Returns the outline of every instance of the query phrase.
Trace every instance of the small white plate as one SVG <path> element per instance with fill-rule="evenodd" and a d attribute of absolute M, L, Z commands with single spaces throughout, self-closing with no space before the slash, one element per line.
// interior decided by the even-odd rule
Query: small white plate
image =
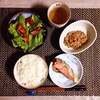
<path fill-rule="evenodd" d="M 58 72 L 56 72 L 52 70 L 52 66 L 53 62 L 50 63 L 49 68 L 49 74 L 52 81 L 58 86 L 62 88 L 69 88 L 73 87 L 79 83 L 82 78 L 83 74 L 83 67 L 81 63 L 78 58 L 70 54 L 61 54 L 57 56 L 54 58 L 59 58 L 63 60 L 68 64 L 69 64 L 69 66 L 74 72 L 78 78 L 79 79 L 77 83 L 75 83 L 71 80 L 66 77 L 62 74 Z"/>
<path fill-rule="evenodd" d="M 61 34 L 59 41 L 60 49 L 61 47 L 62 51 L 64 51 L 66 53 L 73 54 L 77 54 L 82 52 L 89 48 L 91 46 L 92 46 L 95 41 L 97 37 L 97 32 L 93 24 L 86 20 L 80 20 L 75 22 L 74 22 L 66 27 Z M 81 47 L 77 49 L 69 48 L 66 46 L 65 46 L 64 42 L 64 38 L 67 34 L 67 33 L 72 31 L 81 31 L 85 33 L 87 35 L 88 39 L 86 42 L 87 43 L 84 43 Z"/>

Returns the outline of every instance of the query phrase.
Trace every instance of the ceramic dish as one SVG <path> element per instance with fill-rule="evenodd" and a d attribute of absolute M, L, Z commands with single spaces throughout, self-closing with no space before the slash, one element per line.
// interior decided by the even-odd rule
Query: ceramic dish
<path fill-rule="evenodd" d="M 81 81 L 83 74 L 83 67 L 81 63 L 78 58 L 70 54 L 61 54 L 55 57 L 56 58 L 60 58 L 61 59 L 69 65 L 69 66 L 74 72 L 78 78 L 78 79 L 77 83 L 75 83 L 71 80 L 69 79 L 61 73 L 57 72 L 55 72 L 52 68 L 53 62 L 50 63 L 49 70 L 49 74 L 52 81 L 58 86 L 62 88 L 71 88 L 78 84 L 79 84 L 80 80 Z"/>
<path fill-rule="evenodd" d="M 55 28 L 60 28 L 64 26 L 66 24 L 67 24 L 71 16 L 71 10 L 68 6 L 68 5 L 63 2 L 59 1 L 60 2 L 56 2 L 51 5 L 48 9 L 47 12 L 47 16 L 49 21 L 51 25 L 57 27 Z"/>
<path fill-rule="evenodd" d="M 80 20 L 75 22 L 74 22 L 69 25 L 62 31 L 59 41 L 59 43 L 61 50 L 65 52 L 66 53 L 73 54 L 77 54 L 82 52 L 89 48 L 91 46 L 92 46 L 95 41 L 97 37 L 97 33 L 96 29 L 93 24 L 86 20 Z M 79 48 L 78 49 L 68 48 L 66 45 L 65 47 L 64 41 L 64 37 L 69 33 L 67 32 L 71 32 L 72 31 L 81 31 L 85 33 L 86 36 L 87 34 L 87 38 L 88 38 L 86 42 Z"/>
<path fill-rule="evenodd" d="M 14 47 L 21 48 L 22 51 L 23 49 L 23 52 L 27 52 L 31 51 L 35 49 L 41 45 L 43 44 L 44 40 L 45 40 L 47 35 L 47 31 L 44 24 L 41 19 L 40 16 L 39 16 L 36 14 L 29 12 L 20 12 L 13 16 L 9 22 L 8 29 L 8 34 L 10 35 L 8 35 L 11 42 Z"/>
<path fill-rule="evenodd" d="M 13 71 L 16 82 L 21 86 L 27 89 L 32 89 L 36 88 L 40 86 L 46 81 L 48 73 L 48 68 L 47 64 L 43 58 L 35 54 L 29 54 L 25 55 L 20 58 L 19 59 L 16 63 L 14 67 L 14 70 Z"/>

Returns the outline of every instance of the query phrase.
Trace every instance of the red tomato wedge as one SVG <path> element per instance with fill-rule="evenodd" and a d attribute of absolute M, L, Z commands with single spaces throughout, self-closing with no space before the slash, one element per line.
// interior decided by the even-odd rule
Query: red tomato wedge
<path fill-rule="evenodd" d="M 25 22 L 31 24 L 29 25 L 33 25 L 35 22 L 30 18 L 26 18 Z"/>
<path fill-rule="evenodd" d="M 28 36 L 24 36 L 25 37 L 23 37 L 26 44 L 27 42 L 28 44 L 29 40 Z"/>
<path fill-rule="evenodd" d="M 19 31 L 23 34 L 26 34 L 27 32 L 27 31 L 23 26 L 22 24 L 18 24 L 17 29 Z"/>
<path fill-rule="evenodd" d="M 37 27 L 36 29 L 29 33 L 34 36 L 38 34 L 38 33 L 41 29 L 41 27 Z"/>

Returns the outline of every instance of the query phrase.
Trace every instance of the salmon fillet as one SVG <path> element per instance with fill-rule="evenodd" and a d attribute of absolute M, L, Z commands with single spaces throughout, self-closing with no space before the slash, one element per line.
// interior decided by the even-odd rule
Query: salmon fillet
<path fill-rule="evenodd" d="M 64 63 L 61 59 L 57 58 L 53 61 L 53 64 L 52 69 L 56 72 L 60 72 L 61 73 L 68 78 L 74 82 L 77 82 L 78 80 L 75 74 L 71 68 L 70 68 L 68 64 Z"/>

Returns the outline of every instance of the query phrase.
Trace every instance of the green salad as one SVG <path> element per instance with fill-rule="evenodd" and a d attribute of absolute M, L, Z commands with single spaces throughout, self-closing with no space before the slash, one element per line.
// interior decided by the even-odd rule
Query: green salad
<path fill-rule="evenodd" d="M 11 40 L 12 43 L 14 47 L 20 47 L 24 52 L 31 51 L 37 47 L 38 46 L 42 44 L 43 44 L 43 38 L 45 34 L 46 30 L 45 31 L 43 23 L 40 18 L 41 17 L 34 15 L 29 16 L 31 17 L 25 18 L 26 17 L 22 14 L 21 14 L 15 19 L 17 20 L 13 23 L 10 23 L 8 30 L 9 32 L 13 37 Z"/>

